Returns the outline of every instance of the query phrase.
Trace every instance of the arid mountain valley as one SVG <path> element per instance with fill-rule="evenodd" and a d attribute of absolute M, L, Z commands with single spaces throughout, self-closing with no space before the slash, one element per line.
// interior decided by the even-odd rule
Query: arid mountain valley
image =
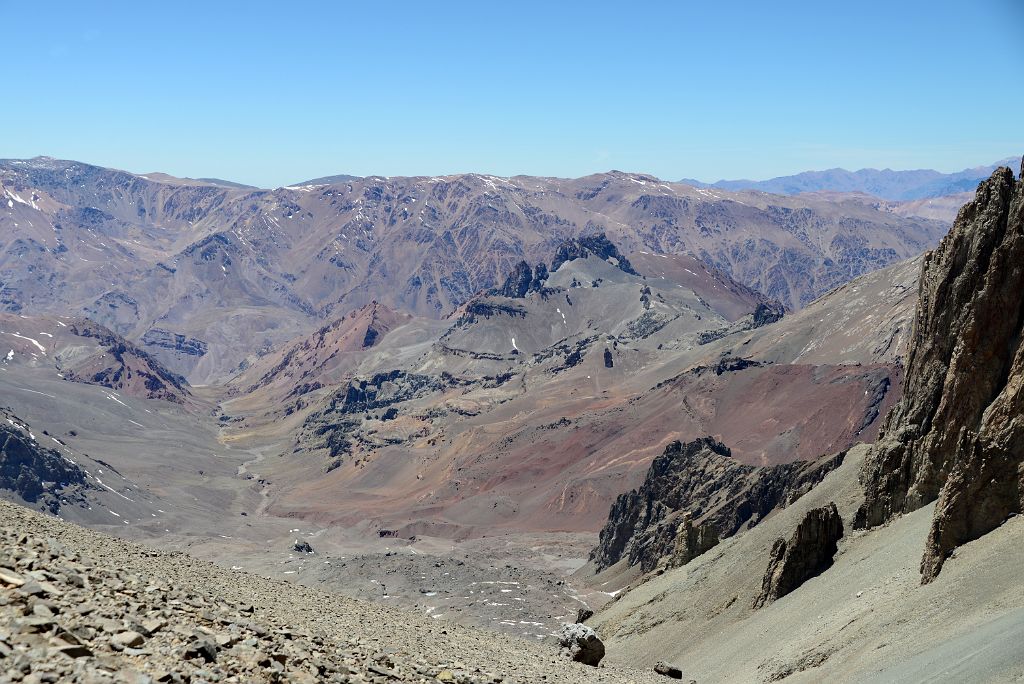
<path fill-rule="evenodd" d="M 430 177 L 332 176 L 272 189 L 41 158 L 0 160 L 0 499 L 0 681 L 254 681 L 631 682 L 1008 681 L 1024 678 L 1024 418 L 1024 183 L 1019 160 L 959 172 L 823 172 L 764 181 L 667 182 L 650 175 L 613 171 L 575 179 L 471 174 Z"/>

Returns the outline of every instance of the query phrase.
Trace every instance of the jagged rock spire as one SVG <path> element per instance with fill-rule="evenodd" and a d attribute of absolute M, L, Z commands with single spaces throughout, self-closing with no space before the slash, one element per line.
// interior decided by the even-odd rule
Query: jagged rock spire
<path fill-rule="evenodd" d="M 1024 507 L 1024 487 L 1020 470 L 1024 455 L 1024 345 L 1024 182 L 1016 181 L 1010 168 L 1001 168 L 979 186 L 975 199 L 962 208 L 950 232 L 924 262 L 903 397 L 886 419 L 873 454 L 865 469 L 866 500 L 856 516 L 855 527 L 875 526 L 939 499 L 922 563 L 923 581 L 933 579 L 954 547 L 987 533 Z"/>

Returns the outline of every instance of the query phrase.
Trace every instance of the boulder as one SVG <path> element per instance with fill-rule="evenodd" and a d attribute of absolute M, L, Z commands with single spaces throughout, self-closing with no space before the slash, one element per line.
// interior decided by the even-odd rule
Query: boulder
<path fill-rule="evenodd" d="M 654 667 L 654 672 L 667 677 L 675 679 L 682 679 L 683 674 L 680 667 L 664 661 L 658 661 Z"/>
<path fill-rule="evenodd" d="M 143 636 L 138 632 L 129 630 L 114 635 L 111 640 L 112 643 L 122 647 L 135 648 L 142 646 L 145 640 Z"/>
<path fill-rule="evenodd" d="M 184 655 L 185 659 L 197 659 L 201 658 L 204 662 L 209 663 L 215 662 L 217 658 L 218 647 L 214 640 L 206 636 L 196 636 L 186 647 Z"/>
<path fill-rule="evenodd" d="M 558 636 L 558 642 L 561 647 L 561 654 L 571 660 L 595 667 L 596 668 L 605 655 L 605 648 L 603 643 L 592 628 L 582 624 L 564 624 Z"/>
<path fill-rule="evenodd" d="M 760 608 L 795 590 L 809 579 L 822 573 L 832 565 L 839 539 L 843 537 L 843 523 L 834 502 L 826 506 L 808 511 L 789 540 L 777 539 L 772 548 L 768 567 L 764 576 L 761 592 L 754 602 L 753 607 Z"/>

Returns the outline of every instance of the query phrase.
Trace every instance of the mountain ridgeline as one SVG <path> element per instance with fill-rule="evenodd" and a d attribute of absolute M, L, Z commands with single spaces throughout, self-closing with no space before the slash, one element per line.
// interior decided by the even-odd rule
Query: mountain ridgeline
<path fill-rule="evenodd" d="M 1015 158 L 1008 158 L 994 164 L 967 169 L 952 173 L 944 173 L 927 169 L 902 171 L 870 169 L 853 171 L 837 168 L 821 171 L 809 171 L 762 181 L 742 180 L 723 180 L 713 183 L 703 183 L 689 179 L 682 181 L 701 187 L 716 188 L 735 191 L 747 189 L 789 195 L 810 192 L 853 192 L 864 193 L 888 200 L 904 201 L 930 199 L 972 191 L 998 168 L 1015 162 Z"/>
<path fill-rule="evenodd" d="M 171 370 L 197 384 L 227 377 L 247 357 L 264 352 L 375 300 L 396 310 L 441 319 L 478 292 L 499 286 L 517 263 L 547 261 L 567 238 L 588 240 L 602 233 L 630 258 L 639 251 L 668 255 L 690 255 L 794 310 L 857 276 L 914 255 L 935 244 L 947 228 L 942 222 L 895 214 L 870 202 L 788 197 L 695 188 L 643 175 L 613 172 L 573 179 L 463 175 L 426 178 L 334 177 L 285 188 L 257 189 L 157 175 L 142 176 L 71 161 L 40 158 L 0 162 L 0 308 L 22 314 L 83 314 L 146 349 Z"/>

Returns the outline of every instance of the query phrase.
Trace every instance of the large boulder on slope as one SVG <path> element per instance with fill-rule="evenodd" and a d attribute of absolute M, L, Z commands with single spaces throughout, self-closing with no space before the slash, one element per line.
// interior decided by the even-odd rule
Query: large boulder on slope
<path fill-rule="evenodd" d="M 558 637 L 558 641 L 562 655 L 574 661 L 595 667 L 596 668 L 605 655 L 605 648 L 603 643 L 592 628 L 580 623 L 563 625 Z"/>
<path fill-rule="evenodd" d="M 809 579 L 820 574 L 832 566 L 838 542 L 843 537 L 843 523 L 834 502 L 826 506 L 808 511 L 789 540 L 777 539 L 773 545 L 761 592 L 754 602 L 753 607 L 758 608 L 768 604 L 795 590 Z"/>

